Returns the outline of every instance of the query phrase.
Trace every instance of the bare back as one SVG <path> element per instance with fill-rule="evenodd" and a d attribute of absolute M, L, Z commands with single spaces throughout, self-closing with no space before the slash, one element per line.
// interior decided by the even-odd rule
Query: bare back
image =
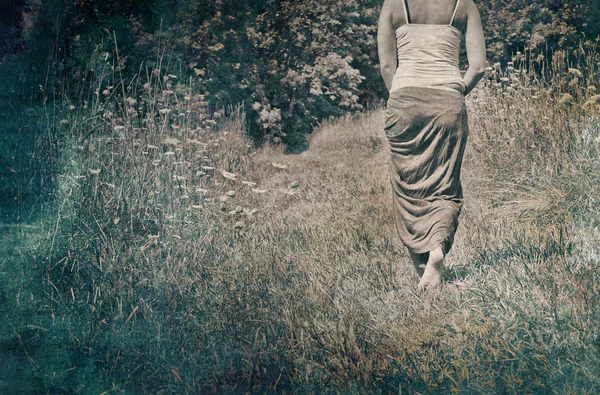
<path fill-rule="evenodd" d="M 457 0 L 384 0 L 381 11 L 378 26 L 378 45 L 381 73 L 387 88 L 391 89 L 393 80 L 397 67 L 403 67 L 398 63 L 397 42 L 397 33 L 400 27 L 408 24 L 425 29 L 433 29 L 442 26 L 451 26 L 464 37 L 469 67 L 464 75 L 465 94 L 468 94 L 482 77 L 485 69 L 485 40 L 479 13 L 473 0 L 460 0 L 457 5 Z"/>
<path fill-rule="evenodd" d="M 443 25 L 447 24 L 451 21 L 454 9 L 456 5 L 456 0 L 432 0 L 426 1 L 406 0 L 409 22 L 415 24 L 428 24 Z M 402 2 L 405 0 L 391 0 L 392 12 L 392 21 L 395 29 L 407 23 Z M 467 1 L 462 0 L 458 5 L 452 25 L 464 33 L 466 27 L 467 19 L 466 5 Z"/>

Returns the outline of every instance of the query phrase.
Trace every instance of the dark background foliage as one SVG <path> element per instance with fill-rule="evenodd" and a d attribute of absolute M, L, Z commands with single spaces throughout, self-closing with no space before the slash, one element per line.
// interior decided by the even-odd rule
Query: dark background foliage
<path fill-rule="evenodd" d="M 89 66 L 89 60 L 93 52 L 104 52 L 113 58 L 119 50 L 118 70 L 128 77 L 140 72 L 140 66 L 152 68 L 161 43 L 169 48 L 169 69 L 181 76 L 192 76 L 212 108 L 243 103 L 248 119 L 248 131 L 257 143 L 266 139 L 285 142 L 292 152 L 306 148 L 305 135 L 325 118 L 360 109 L 385 97 L 386 93 L 377 71 L 376 23 L 381 1 L 367 0 L 284 1 L 182 0 L 29 0 L 9 1 L 3 0 L 0 4 L 2 22 L 0 30 L 1 62 L 8 63 L 20 82 L 20 88 L 13 96 L 42 99 L 53 93 L 68 94 L 70 80 L 79 78 Z M 478 3 L 486 31 L 489 61 L 507 62 L 518 50 L 551 57 L 554 50 L 576 49 L 581 42 L 594 41 L 600 32 L 600 0 L 492 0 Z"/>

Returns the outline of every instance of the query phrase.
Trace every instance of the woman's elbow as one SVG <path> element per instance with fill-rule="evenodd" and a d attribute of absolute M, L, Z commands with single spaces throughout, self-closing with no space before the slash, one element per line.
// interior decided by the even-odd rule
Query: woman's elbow
<path fill-rule="evenodd" d="M 471 66 L 470 66 L 473 70 L 474 74 L 478 76 L 482 76 L 485 74 L 486 68 L 484 64 L 476 64 Z"/>
<path fill-rule="evenodd" d="M 385 75 L 396 71 L 396 66 L 397 65 L 389 63 L 391 64 L 381 64 L 380 71 L 381 75 Z"/>

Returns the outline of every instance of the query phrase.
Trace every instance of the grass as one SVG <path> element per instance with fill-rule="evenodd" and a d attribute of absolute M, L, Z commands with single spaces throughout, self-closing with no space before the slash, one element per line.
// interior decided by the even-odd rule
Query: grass
<path fill-rule="evenodd" d="M 265 392 L 330 393 L 595 393 L 599 391 L 600 304 L 598 260 L 599 125 L 593 85 L 598 76 L 597 55 L 590 50 L 577 72 L 568 70 L 567 63 L 556 63 L 550 76 L 536 82 L 523 66 L 490 70 L 488 78 L 469 98 L 470 136 L 463 169 L 465 204 L 453 250 L 449 254 L 442 291 L 418 292 L 416 274 L 394 230 L 387 165 L 388 153 L 381 109 L 325 122 L 310 137 L 310 149 L 299 155 L 285 155 L 279 146 L 256 147 L 246 138 L 241 110 L 229 109 L 210 114 L 191 84 L 150 69 L 128 84 L 99 73 L 89 74 L 86 101 L 62 106 L 47 126 L 58 133 L 57 204 L 47 220 L 48 245 L 37 251 L 48 258 L 43 269 L 47 300 L 43 329 L 30 329 L 50 343 L 69 348 L 56 362 L 35 363 L 35 375 L 58 390 L 76 392 L 92 386 L 99 391 L 143 393 Z"/>

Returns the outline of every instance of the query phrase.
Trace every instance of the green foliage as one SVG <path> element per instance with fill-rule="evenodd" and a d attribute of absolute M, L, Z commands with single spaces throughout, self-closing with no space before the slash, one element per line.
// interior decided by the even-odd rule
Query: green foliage
<path fill-rule="evenodd" d="M 252 136 L 259 139 L 264 136 L 275 142 L 282 141 L 296 148 L 305 146 L 306 140 L 299 136 L 308 133 L 323 119 L 362 108 L 360 96 L 373 98 L 373 92 L 368 92 L 361 84 L 372 67 L 376 47 L 374 38 L 376 13 L 375 2 L 369 1 L 345 0 L 292 2 L 270 1 L 259 3 L 218 1 L 186 2 L 181 10 L 180 43 L 194 71 L 200 78 L 215 102 L 245 102 L 250 121 L 249 128 Z"/>
<path fill-rule="evenodd" d="M 488 57 L 492 61 L 510 60 L 511 56 L 518 51 L 529 50 L 539 52 L 552 51 L 558 49 L 570 49 L 576 47 L 582 39 L 592 39 L 594 34 L 598 34 L 597 26 L 598 10 L 590 13 L 594 8 L 588 0 L 575 0 L 571 1 L 559 0 L 491 0 L 476 3 L 481 13 L 487 41 Z M 593 2 L 598 7 L 598 0 Z"/>
<path fill-rule="evenodd" d="M 174 0 L 97 0 L 67 1 L 49 0 L 44 2 L 28 52 L 32 59 L 32 71 L 40 75 L 40 58 L 51 54 L 46 73 L 50 76 L 42 85 L 47 92 L 60 84 L 61 94 L 69 90 L 68 79 L 79 79 L 88 66 L 91 54 L 95 51 L 116 55 L 114 67 L 129 77 L 139 72 L 142 65 L 155 69 L 156 49 L 164 41 L 171 42 L 170 69 L 196 76 L 209 104 L 214 107 L 244 103 L 249 133 L 257 141 L 267 140 L 286 143 L 291 152 L 306 148 L 306 134 L 326 118 L 358 110 L 386 96 L 386 91 L 379 75 L 375 35 L 380 2 L 372 0 L 241 1 L 225 0 L 178 1 Z M 534 0 L 492 0 L 477 3 L 482 15 L 490 61 L 509 61 L 519 51 L 530 51 L 550 58 L 553 51 L 576 49 L 581 41 L 592 41 L 599 35 L 600 0 Z M 32 79 L 31 87 L 41 85 Z"/>

